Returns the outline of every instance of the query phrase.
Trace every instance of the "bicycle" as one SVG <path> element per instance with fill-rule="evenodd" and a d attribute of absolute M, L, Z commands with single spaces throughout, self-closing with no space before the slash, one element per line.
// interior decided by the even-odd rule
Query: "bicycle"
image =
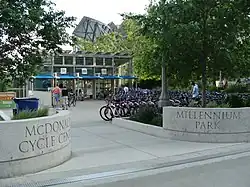
<path fill-rule="evenodd" d="M 189 104 L 190 107 L 202 107 L 202 102 L 201 97 L 196 97 L 198 98 L 193 98 L 193 99 Z"/>
<path fill-rule="evenodd" d="M 100 108 L 99 113 L 101 118 L 106 121 L 112 121 L 113 118 L 120 117 L 124 117 L 125 115 L 125 111 L 121 108 L 119 103 L 115 103 L 115 104 L 110 101 L 106 105 Z"/>
<path fill-rule="evenodd" d="M 72 104 L 75 108 L 76 105 L 76 103 L 77 97 L 76 99 L 76 94 L 72 93 L 69 93 L 68 101 L 68 105 L 70 108 Z"/>

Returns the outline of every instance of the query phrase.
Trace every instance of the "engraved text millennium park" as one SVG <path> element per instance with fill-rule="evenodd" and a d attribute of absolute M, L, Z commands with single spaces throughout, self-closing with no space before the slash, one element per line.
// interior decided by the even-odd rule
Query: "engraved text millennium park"
<path fill-rule="evenodd" d="M 191 120 L 195 120 L 195 127 L 196 129 L 207 130 L 220 129 L 219 125 L 220 121 L 225 120 L 237 120 L 241 119 L 241 112 L 221 111 L 215 112 L 217 111 L 200 111 L 186 110 L 184 111 L 177 111 L 176 115 L 176 119 L 182 119 Z"/>

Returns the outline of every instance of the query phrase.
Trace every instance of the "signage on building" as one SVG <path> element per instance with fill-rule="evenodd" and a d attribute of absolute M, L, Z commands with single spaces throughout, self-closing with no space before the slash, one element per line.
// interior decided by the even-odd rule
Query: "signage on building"
<path fill-rule="evenodd" d="M 60 74 L 67 74 L 67 68 L 61 68 L 60 70 Z"/>
<path fill-rule="evenodd" d="M 107 73 L 107 69 L 101 69 L 101 73 L 102 75 L 106 75 Z"/>
<path fill-rule="evenodd" d="M 87 69 L 88 68 L 82 68 L 82 74 L 86 74 L 84 75 L 88 74 Z"/>

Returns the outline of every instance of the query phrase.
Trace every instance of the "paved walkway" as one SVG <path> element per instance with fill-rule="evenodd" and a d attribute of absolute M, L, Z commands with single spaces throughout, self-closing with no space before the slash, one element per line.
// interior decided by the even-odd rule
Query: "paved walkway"
<path fill-rule="evenodd" d="M 72 157 L 70 160 L 59 166 L 45 171 L 20 177 L 0 180 L 0 186 L 5 186 L 13 184 L 38 181 L 42 181 L 50 179 L 57 179 L 103 172 L 139 167 L 152 164 L 163 163 L 170 161 L 173 156 L 184 157 L 189 154 L 200 154 L 201 151 L 208 151 L 219 150 L 223 148 L 229 148 L 234 146 L 237 144 L 217 144 L 195 143 L 169 140 L 152 136 L 115 126 L 108 122 L 103 122 L 99 116 L 99 109 L 104 103 L 100 101 L 85 101 L 77 104 L 77 107 L 72 109 Z"/>

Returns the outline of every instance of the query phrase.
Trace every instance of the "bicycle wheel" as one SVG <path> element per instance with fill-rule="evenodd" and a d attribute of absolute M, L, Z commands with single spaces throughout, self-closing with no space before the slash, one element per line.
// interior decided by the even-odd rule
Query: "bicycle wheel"
<path fill-rule="evenodd" d="M 123 108 L 118 106 L 118 107 L 115 108 L 114 113 L 114 117 L 121 118 L 119 117 L 124 117 L 125 116 L 125 112 Z"/>
<path fill-rule="evenodd" d="M 112 120 L 115 116 L 111 107 L 107 106 L 105 110 L 104 109 L 104 114 L 106 118 L 107 119 L 109 119 L 106 121 L 112 121 Z"/>
<path fill-rule="evenodd" d="M 123 107 L 119 107 L 119 111 L 120 117 L 125 117 L 126 116 L 125 109 Z"/>
<path fill-rule="evenodd" d="M 105 121 L 110 121 L 106 116 L 105 114 L 107 106 L 104 106 L 99 109 L 99 114 L 101 118 Z"/>
<path fill-rule="evenodd" d="M 75 108 L 76 104 L 76 98 L 74 98 L 72 102 L 72 103 Z"/>

